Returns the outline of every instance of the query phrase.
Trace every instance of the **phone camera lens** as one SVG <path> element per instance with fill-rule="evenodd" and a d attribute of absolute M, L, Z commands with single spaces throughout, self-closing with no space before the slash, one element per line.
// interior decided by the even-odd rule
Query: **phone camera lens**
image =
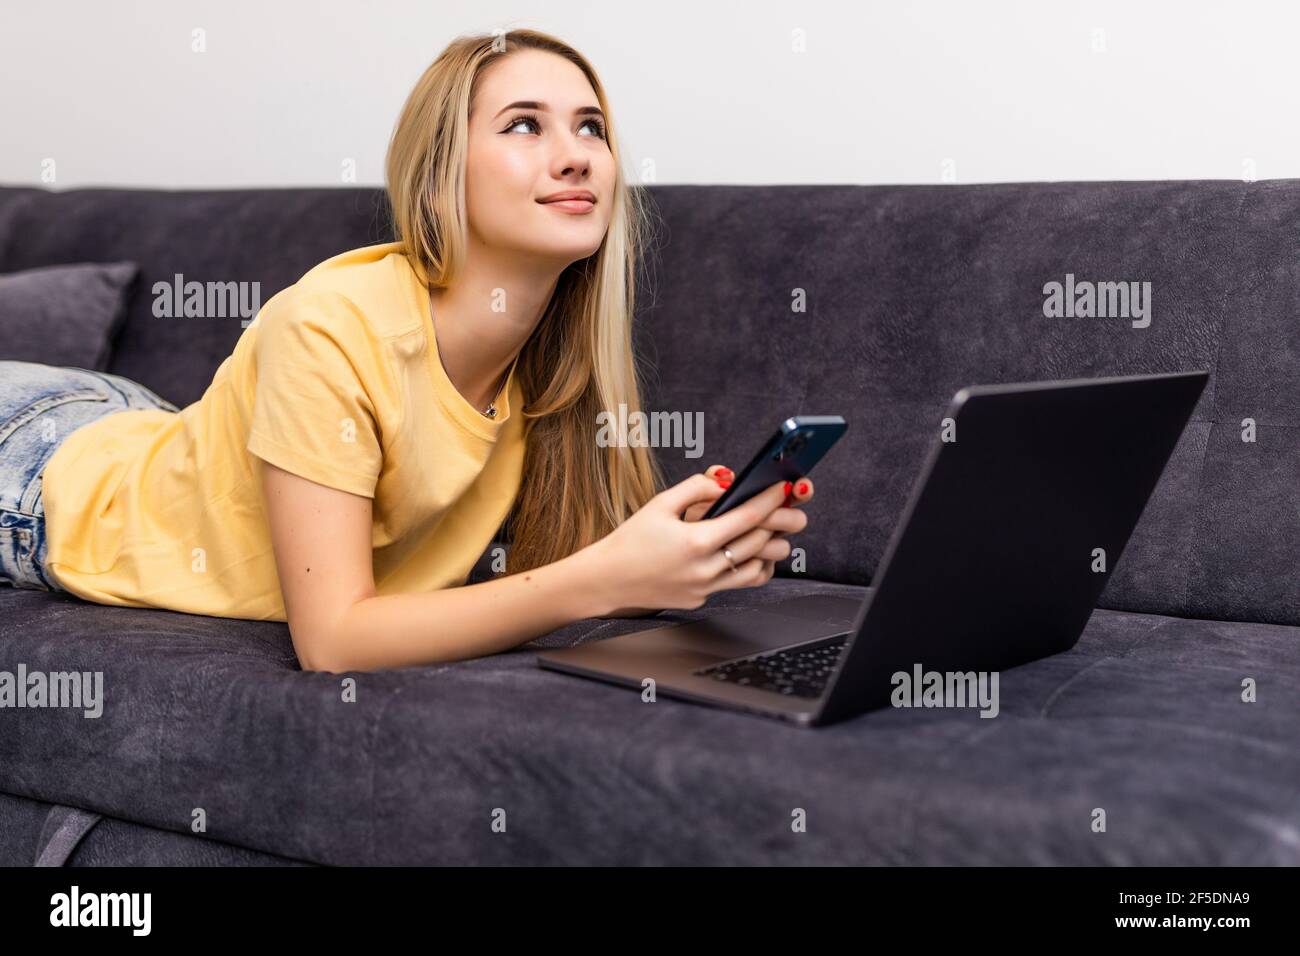
<path fill-rule="evenodd" d="M 774 456 L 774 460 L 781 461 L 798 454 L 799 451 L 807 444 L 808 436 L 804 434 L 800 433 L 791 438 L 786 444 L 782 446 Z"/>

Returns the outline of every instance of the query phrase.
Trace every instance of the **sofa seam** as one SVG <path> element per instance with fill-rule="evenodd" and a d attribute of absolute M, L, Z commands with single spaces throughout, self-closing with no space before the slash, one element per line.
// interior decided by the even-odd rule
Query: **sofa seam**
<path fill-rule="evenodd" d="M 112 810 L 84 806 L 60 798 L 16 791 L 10 787 L 0 787 L 0 795 L 7 796 L 53 807 L 63 807 L 99 816 L 102 821 L 115 822 L 197 841 L 225 846 L 249 852 L 319 867 L 332 866 L 337 864 L 320 862 L 303 856 L 223 838 L 214 837 L 205 832 L 200 834 L 186 829 L 177 829 L 146 819 L 140 819 Z"/>
<path fill-rule="evenodd" d="M 385 695 L 382 703 L 371 722 L 370 744 L 368 748 L 370 768 L 370 790 L 367 817 L 370 833 L 369 845 L 367 852 L 369 859 L 366 865 L 375 865 L 377 836 L 376 817 L 378 813 L 376 802 L 376 786 L 378 762 L 376 758 L 376 747 L 382 719 L 392 702 L 406 690 L 402 684 L 393 689 L 392 693 Z"/>
<path fill-rule="evenodd" d="M 1129 659 L 1131 652 L 1140 641 L 1145 641 L 1162 629 L 1185 620 L 1199 621 L 1204 619 L 1169 617 L 1165 620 L 1159 621 L 1143 631 L 1132 640 L 1128 647 L 1119 653 L 1111 652 L 1104 655 L 1069 676 L 1055 688 L 1044 703 L 1038 715 L 1039 719 L 1050 719 L 1049 710 L 1057 698 L 1078 679 L 1107 663 Z M 1120 612 L 1124 613 L 1139 613 L 1137 612 Z"/>
<path fill-rule="evenodd" d="M 1189 611 L 1193 610 L 1190 605 L 1193 592 L 1193 580 L 1199 577 L 1202 557 L 1203 525 L 1202 489 L 1214 427 L 1219 424 L 1220 385 L 1221 379 L 1220 370 L 1227 334 L 1227 303 L 1236 273 L 1232 273 L 1226 281 L 1219 308 L 1218 348 L 1215 353 L 1212 375 L 1214 386 L 1213 402 L 1208 412 L 1208 427 L 1196 479 L 1196 488 L 1192 499 L 1194 508 L 1189 551 L 1191 563 L 1183 583 L 1183 594 L 1180 606 Z M 1238 204 L 1236 228 L 1228 258 L 1229 265 L 1236 263 L 1245 207 L 1251 193 L 1250 184 L 1244 184 L 1241 189 L 1241 197 Z"/>

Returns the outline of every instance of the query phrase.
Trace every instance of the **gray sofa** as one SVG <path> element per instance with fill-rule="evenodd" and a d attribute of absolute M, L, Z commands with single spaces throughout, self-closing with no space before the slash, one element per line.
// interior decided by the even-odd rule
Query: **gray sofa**
<path fill-rule="evenodd" d="M 285 625 L 96 606 L 67 595 L 0 586 L 0 669 L 104 671 L 105 712 L 96 720 L 66 709 L 0 709 L 0 864 L 34 864 L 1296 864 L 1300 859 L 1300 180 L 921 186 L 648 186 L 661 218 L 634 335 L 647 366 L 647 408 L 706 412 L 704 456 L 656 450 L 673 481 L 716 461 L 738 467 L 778 420 L 793 413 L 842 413 L 850 432 L 817 472 L 802 572 L 785 565 L 765 588 L 720 593 L 698 612 L 662 611 L 655 620 L 582 620 L 507 654 L 448 665 L 356 675 L 357 701 L 343 703 L 339 676 L 299 671 Z M 1213 376 L 1083 636 L 1072 651 L 1002 673 L 1000 716 L 981 720 L 974 711 L 881 709 L 819 731 L 663 698 L 647 705 L 636 692 L 538 669 L 535 651 L 807 593 L 863 597 L 949 398 L 964 384 L 1202 369 Z M 332 253 L 389 238 L 379 189 L 185 191 L 0 189 L 0 273 L 55 263 L 136 260 L 143 274 L 109 366 L 182 406 L 197 399 L 242 330 L 238 319 L 161 319 L 151 315 L 149 287 L 180 272 L 188 279 L 260 281 L 263 301 Z M 1043 285 L 1066 278 L 1151 281 L 1154 313 L 1147 329 L 1119 319 L 1045 317 Z M 805 291 L 807 311 L 792 311 L 794 289 Z M 1244 419 L 1255 420 L 1256 441 L 1242 441 Z M 790 825 L 801 807 L 807 831 Z"/>

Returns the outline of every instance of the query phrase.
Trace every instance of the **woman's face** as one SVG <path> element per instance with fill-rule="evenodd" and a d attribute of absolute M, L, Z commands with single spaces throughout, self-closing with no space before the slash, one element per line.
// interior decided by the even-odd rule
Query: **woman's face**
<path fill-rule="evenodd" d="M 554 261 L 560 268 L 597 252 L 610 222 L 615 164 L 604 135 L 604 120 L 592 87 L 580 69 L 561 56 L 537 50 L 523 50 L 501 58 L 481 73 L 470 115 L 466 188 L 471 242 Z M 595 202 L 544 202 L 553 194 L 574 190 L 590 192 Z"/>

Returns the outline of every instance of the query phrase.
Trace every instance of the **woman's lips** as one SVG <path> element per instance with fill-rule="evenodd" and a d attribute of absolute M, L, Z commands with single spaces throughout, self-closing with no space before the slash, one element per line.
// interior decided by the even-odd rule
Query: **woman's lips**
<path fill-rule="evenodd" d="M 558 209 L 570 214 L 585 214 L 590 212 L 594 207 L 594 203 L 590 201 L 578 199 L 572 199 L 568 200 L 560 200 L 543 203 L 549 207 Z"/>

